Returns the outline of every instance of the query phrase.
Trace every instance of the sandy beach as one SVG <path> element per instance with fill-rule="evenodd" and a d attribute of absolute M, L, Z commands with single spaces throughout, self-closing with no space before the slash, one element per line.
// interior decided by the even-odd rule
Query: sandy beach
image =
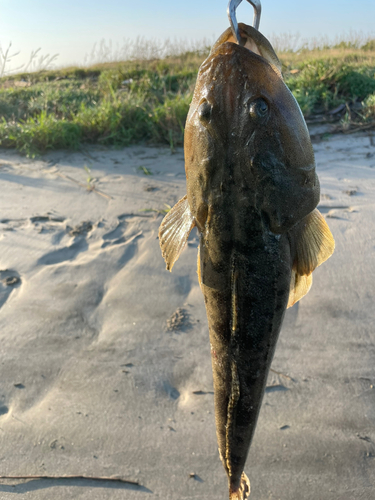
<path fill-rule="evenodd" d="M 0 475 L 94 476 L 121 477 L 137 484 L 72 478 L 12 480 L 0 480 L 0 500 L 23 498 L 33 500 L 67 499 L 92 500 L 206 500 L 227 499 L 227 480 L 217 452 L 213 405 L 213 391 L 207 321 L 196 272 L 198 238 L 195 229 L 172 273 L 166 272 L 157 237 L 166 204 L 171 206 L 185 194 L 184 151 L 138 146 L 121 149 L 91 147 L 76 153 L 57 151 L 32 161 L 10 150 L 0 150 Z M 314 143 L 321 193 L 320 211 L 324 214 L 336 241 L 336 253 L 313 274 L 313 287 L 306 297 L 287 312 L 272 367 L 255 437 L 245 469 L 252 486 L 251 500 L 370 500 L 375 498 L 375 323 L 374 291 L 375 269 L 375 136 L 374 132 L 349 135 L 334 135 Z"/>

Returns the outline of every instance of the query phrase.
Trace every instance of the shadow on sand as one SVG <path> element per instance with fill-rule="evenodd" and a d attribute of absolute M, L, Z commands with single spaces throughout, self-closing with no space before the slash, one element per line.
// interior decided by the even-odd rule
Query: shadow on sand
<path fill-rule="evenodd" d="M 61 487 L 76 487 L 99 488 L 114 489 L 131 490 L 146 493 L 152 493 L 152 491 L 141 485 L 134 484 L 111 480 L 86 479 L 82 478 L 78 479 L 68 478 L 61 478 L 51 479 L 40 478 L 36 479 L 19 480 L 3 479 L 0 485 L 0 492 L 19 494 L 23 494 L 34 491 L 43 489 Z M 6 481 L 9 484 L 2 484 Z"/>

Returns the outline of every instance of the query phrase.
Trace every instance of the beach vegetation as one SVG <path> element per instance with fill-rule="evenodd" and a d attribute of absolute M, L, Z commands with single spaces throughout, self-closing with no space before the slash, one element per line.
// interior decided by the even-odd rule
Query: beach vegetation
<path fill-rule="evenodd" d="M 363 111 L 362 115 L 363 119 L 367 121 L 374 120 L 375 118 L 375 92 L 371 95 L 367 96 L 367 97 L 363 102 Z"/>
<path fill-rule="evenodd" d="M 153 175 L 153 172 L 148 168 L 144 166 L 140 166 L 136 169 L 140 171 L 144 173 L 143 174 L 148 176 Z"/>
<path fill-rule="evenodd" d="M 164 203 L 164 208 L 156 209 L 158 208 L 145 208 L 138 210 L 141 212 L 146 212 L 144 213 L 152 212 L 156 213 L 158 215 L 165 215 L 173 208 L 168 204 Z"/>
<path fill-rule="evenodd" d="M 44 67 L 37 71 L 5 72 L 5 63 L 9 58 L 9 50 L 1 59 L 3 76 L 0 80 L 0 146 L 15 148 L 29 156 L 56 149 L 77 149 L 84 143 L 118 147 L 138 143 L 168 144 L 172 152 L 183 143 L 184 127 L 192 96 L 199 66 L 208 54 L 210 44 L 206 41 L 196 45 L 186 43 L 158 45 L 144 40 L 116 49 L 103 42 L 88 57 L 87 66 L 60 68 Z M 374 102 L 375 88 L 375 38 L 352 35 L 343 39 L 304 42 L 293 36 L 271 39 L 279 55 L 285 81 L 298 101 L 307 120 L 320 118 L 324 121 L 334 121 L 345 124 L 346 130 L 353 124 L 370 123 L 375 120 Z"/>

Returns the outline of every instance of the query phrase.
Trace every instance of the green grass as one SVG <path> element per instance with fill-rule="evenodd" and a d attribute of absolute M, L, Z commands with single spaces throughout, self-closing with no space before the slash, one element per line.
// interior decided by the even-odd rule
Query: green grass
<path fill-rule="evenodd" d="M 296 97 L 305 116 L 311 115 L 317 112 L 326 112 L 342 103 L 348 103 L 361 102 L 367 97 L 375 92 L 375 50 L 333 48 L 319 51 L 304 51 L 296 54 L 282 53 L 280 58 L 282 62 L 285 81 Z"/>
<path fill-rule="evenodd" d="M 85 143 L 121 146 L 142 142 L 168 144 L 172 151 L 183 142 L 184 126 L 192 95 L 199 66 L 208 53 L 208 49 L 191 51 L 161 59 L 103 63 L 87 68 L 71 68 L 13 75 L 0 79 L 0 146 L 15 148 L 31 157 L 46 151 L 61 148 L 76 149 Z M 339 42 L 332 46 L 286 50 L 279 53 L 285 79 L 300 105 L 305 117 L 327 113 L 340 104 L 346 104 L 347 108 L 355 104 L 357 112 L 349 116 L 358 123 L 375 121 L 375 40 L 367 40 L 362 45 L 348 41 Z"/>

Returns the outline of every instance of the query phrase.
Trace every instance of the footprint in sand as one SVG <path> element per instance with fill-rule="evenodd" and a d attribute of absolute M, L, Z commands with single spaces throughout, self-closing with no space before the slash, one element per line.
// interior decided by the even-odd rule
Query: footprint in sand
<path fill-rule="evenodd" d="M 349 218 L 345 214 L 350 213 L 357 212 L 357 210 L 351 206 L 346 205 L 328 206 L 321 205 L 319 206 L 318 207 L 319 211 L 327 218 L 337 219 L 342 220 L 348 222 Z"/>
<path fill-rule="evenodd" d="M 66 220 L 65 219 L 64 217 L 48 213 L 46 215 L 38 216 L 34 216 L 30 217 L 30 222 L 34 224 L 37 223 L 49 222 L 62 223 Z"/>
<path fill-rule="evenodd" d="M 30 218 L 12 219 L 5 218 L 0 220 L 0 227 L 5 231 L 13 231 L 13 230 L 27 227 L 31 222 L 35 227 L 40 229 L 40 232 L 46 232 L 44 231 L 54 230 L 58 227 L 65 221 L 64 217 L 52 213 L 48 213 L 45 215 L 41 215 L 31 216 Z"/>
<path fill-rule="evenodd" d="M 352 189 L 345 190 L 344 189 L 343 194 L 345 194 L 349 196 L 354 196 L 359 194 L 358 188 L 350 188 Z"/>
<path fill-rule="evenodd" d="M 182 308 L 178 308 L 171 316 L 167 321 L 167 330 L 176 332 L 182 329 L 190 329 L 191 325 L 188 311 Z"/>
<path fill-rule="evenodd" d="M 26 225 L 28 220 L 24 219 L 9 219 L 5 218 L 0 220 L 1 228 L 4 231 L 13 231 Z"/>
<path fill-rule="evenodd" d="M 101 247 L 103 249 L 107 247 L 112 246 L 123 244 L 129 244 L 143 234 L 143 229 L 131 234 L 133 227 L 134 229 L 134 224 L 129 220 L 124 219 L 130 218 L 136 221 L 136 217 L 129 214 L 123 214 L 118 216 L 118 222 L 117 226 L 106 233 L 102 237 L 103 241 Z M 139 230 L 139 225 L 135 223 L 135 228 Z"/>
<path fill-rule="evenodd" d="M 86 235 L 90 232 L 92 231 L 93 227 L 92 223 L 89 221 L 83 221 L 83 222 L 79 224 L 69 231 L 69 235 L 71 236 L 75 236 Z"/>
<path fill-rule="evenodd" d="M 93 228 L 91 221 L 84 221 L 73 228 L 69 228 L 69 235 L 75 238 L 74 242 L 69 246 L 52 251 L 39 258 L 37 262 L 38 265 L 53 265 L 61 263 L 65 261 L 73 260 L 80 253 L 88 249 L 88 244 L 85 237 Z"/>
<path fill-rule="evenodd" d="M 21 280 L 18 272 L 14 270 L 0 270 L 0 308 L 5 303 L 12 292 L 14 288 L 18 288 L 21 284 Z"/>
<path fill-rule="evenodd" d="M 103 235 L 102 239 L 104 240 L 102 244 L 102 248 L 104 248 L 111 245 L 117 245 L 125 242 L 126 240 L 124 234 L 124 230 L 125 222 L 120 220 L 116 228 Z"/>
<path fill-rule="evenodd" d="M 9 412 L 9 408 L 8 407 L 4 405 L 0 405 L 0 417 L 7 414 Z"/>
<path fill-rule="evenodd" d="M 51 241 L 52 245 L 59 245 L 62 240 L 66 234 L 65 222 L 66 218 L 52 213 L 48 213 L 45 215 L 39 215 L 31 217 L 29 220 L 38 231 L 40 234 L 51 233 Z"/>
<path fill-rule="evenodd" d="M 163 389 L 168 396 L 173 400 L 177 400 L 180 396 L 180 392 L 173 386 L 167 381 L 163 381 L 162 384 Z"/>

